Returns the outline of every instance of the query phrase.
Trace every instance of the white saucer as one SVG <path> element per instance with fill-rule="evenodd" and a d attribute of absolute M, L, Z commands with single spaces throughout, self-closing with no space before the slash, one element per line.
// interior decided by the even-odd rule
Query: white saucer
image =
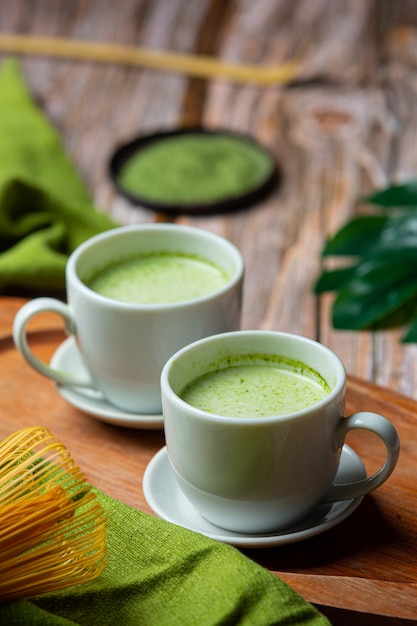
<path fill-rule="evenodd" d="M 164 447 L 152 458 L 145 471 L 143 479 L 143 491 L 148 504 L 159 517 L 175 524 L 231 545 L 250 547 L 265 547 L 288 544 L 300 541 L 322 533 L 340 523 L 353 513 L 362 500 L 364 496 L 351 500 L 320 505 L 301 522 L 294 526 L 284 530 L 265 534 L 249 534 L 237 533 L 219 528 L 206 520 L 196 511 L 180 489 L 171 468 L 166 447 Z M 341 484 L 366 478 L 366 473 L 363 463 L 357 455 L 349 446 L 345 445 L 343 449 L 339 468 L 335 482 Z"/>
<path fill-rule="evenodd" d="M 154 429 L 163 427 L 163 417 L 159 414 L 144 415 L 127 412 L 112 406 L 97 392 L 91 389 L 78 387 L 70 387 L 56 384 L 56 388 L 59 394 L 69 403 L 84 412 L 102 421 L 120 426 L 139 429 Z M 53 368 L 76 374 L 78 377 L 87 376 L 86 367 L 73 337 L 68 337 L 57 349 L 52 357 L 50 364 Z"/>

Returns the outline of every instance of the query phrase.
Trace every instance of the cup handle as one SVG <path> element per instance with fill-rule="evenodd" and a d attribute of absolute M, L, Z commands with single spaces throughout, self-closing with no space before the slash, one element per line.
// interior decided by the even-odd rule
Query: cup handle
<path fill-rule="evenodd" d="M 21 307 L 14 318 L 13 331 L 13 338 L 16 347 L 25 359 L 36 371 L 60 384 L 69 386 L 90 387 L 94 388 L 92 380 L 88 378 L 78 379 L 70 374 L 50 367 L 35 356 L 28 345 L 26 328 L 29 322 L 36 315 L 47 312 L 55 313 L 62 317 L 65 323 L 65 329 L 68 334 L 75 334 L 75 324 L 68 305 L 56 299 L 44 297 L 45 298 L 37 298 L 28 302 Z"/>
<path fill-rule="evenodd" d="M 371 476 L 353 483 L 334 485 L 330 488 L 325 497 L 323 502 L 333 502 L 343 500 L 352 499 L 366 494 L 376 489 L 386 481 L 394 469 L 398 459 L 400 448 L 400 442 L 398 434 L 396 430 L 389 420 L 378 414 L 370 412 L 359 412 L 341 420 L 338 427 L 336 433 L 335 445 L 339 450 L 344 444 L 347 432 L 354 429 L 362 429 L 370 431 L 374 433 L 380 437 L 385 445 L 387 453 L 386 459 L 384 465 L 375 473 Z"/>

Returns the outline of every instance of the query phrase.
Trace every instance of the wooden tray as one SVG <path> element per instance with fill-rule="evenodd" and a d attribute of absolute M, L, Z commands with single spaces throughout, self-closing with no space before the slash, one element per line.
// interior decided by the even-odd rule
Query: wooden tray
<path fill-rule="evenodd" d="M 338 526 L 321 535 L 296 544 L 272 548 L 242 550 L 250 557 L 287 581 L 308 600 L 332 617 L 333 623 L 417 624 L 417 514 L 416 491 L 417 457 L 417 403 L 400 395 L 354 378 L 349 378 L 347 411 L 368 410 L 380 412 L 391 420 L 399 431 L 402 446 L 398 466 L 388 482 L 373 494 L 366 497 L 357 510 Z M 25 300 L 15 298 L 0 298 L 0 439 L 24 426 L 45 425 L 66 445 L 93 485 L 112 496 L 134 507 L 151 513 L 143 495 L 141 484 L 144 469 L 151 458 L 164 444 L 163 430 L 136 430 L 117 427 L 90 417 L 66 403 L 57 392 L 53 383 L 33 371 L 14 348 L 11 332 L 14 315 Z M 48 361 L 64 337 L 61 320 L 52 314 L 45 314 L 33 321 L 30 327 L 30 341 L 35 353 Z M 384 455 L 383 445 L 371 434 L 354 432 L 347 442 L 365 459 L 369 472 L 380 466 Z M 360 621 L 359 617 L 374 615 L 371 621 Z"/>

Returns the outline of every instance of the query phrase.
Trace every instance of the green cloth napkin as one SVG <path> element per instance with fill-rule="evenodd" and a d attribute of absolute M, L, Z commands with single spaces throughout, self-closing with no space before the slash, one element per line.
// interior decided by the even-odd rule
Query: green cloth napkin
<path fill-rule="evenodd" d="M 328 626 L 328 620 L 285 583 L 234 548 L 129 507 L 97 491 L 98 496 L 109 516 L 108 541 L 109 561 L 102 575 L 94 581 L 68 589 L 43 595 L 31 600 L 19 600 L 0 606 L 0 623 L 10 626 L 61 626 L 78 624 L 88 626 L 193 626 L 236 625 L 251 626 L 281 625 Z"/>
<path fill-rule="evenodd" d="M 59 136 L 34 103 L 27 88 L 18 63 L 12 59 L 7 59 L 0 68 L 0 293 L 4 293 L 9 287 L 33 290 L 63 291 L 65 287 L 65 267 L 68 256 L 84 240 L 116 225 L 108 216 L 97 211 L 93 205 L 87 189 L 67 155 Z"/>

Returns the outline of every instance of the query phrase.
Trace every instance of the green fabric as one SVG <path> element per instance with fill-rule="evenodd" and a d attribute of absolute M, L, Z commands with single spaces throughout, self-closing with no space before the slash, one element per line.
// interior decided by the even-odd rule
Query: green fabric
<path fill-rule="evenodd" d="M 0 294 L 11 287 L 25 288 L 33 290 L 65 290 L 65 267 L 68 256 L 84 240 L 116 225 L 108 216 L 95 210 L 87 189 L 67 155 L 58 135 L 34 103 L 29 93 L 17 62 L 13 60 L 6 60 L 0 68 Z"/>
<path fill-rule="evenodd" d="M 32 600 L 16 601 L 0 606 L 0 623 L 10 626 L 29 624 L 33 626 L 62 626 L 73 624 L 92 626 L 141 626 L 202 626 L 242 624 L 246 626 L 277 625 L 325 626 L 329 624 L 326 618 L 281 580 L 246 557 L 236 549 L 129 507 L 97 491 L 110 519 L 108 534 L 109 561 L 103 574 L 95 581 L 38 597 Z"/>

